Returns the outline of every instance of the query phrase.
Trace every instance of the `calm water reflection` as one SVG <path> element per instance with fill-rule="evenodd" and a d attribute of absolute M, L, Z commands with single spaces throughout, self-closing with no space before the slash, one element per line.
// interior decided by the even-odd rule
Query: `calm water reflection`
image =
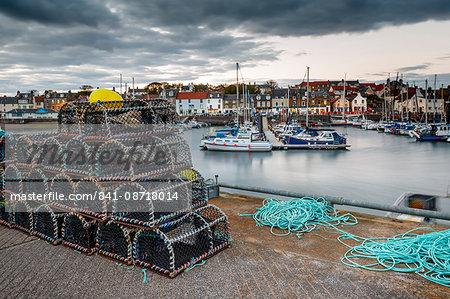
<path fill-rule="evenodd" d="M 419 143 L 408 137 L 388 135 L 372 131 L 367 131 L 354 128 L 337 128 L 341 132 L 346 134 L 352 147 L 347 151 L 329 151 L 307 150 L 275 151 L 268 153 L 243 153 L 200 151 L 198 146 L 203 135 L 214 132 L 214 127 L 185 131 L 185 137 L 190 142 L 194 165 L 206 178 L 213 178 L 215 174 L 219 174 L 219 180 L 224 182 L 244 185 L 261 186 L 304 193 L 328 195 L 381 203 L 392 203 L 405 191 L 439 194 L 446 194 L 450 179 L 450 143 Z"/>

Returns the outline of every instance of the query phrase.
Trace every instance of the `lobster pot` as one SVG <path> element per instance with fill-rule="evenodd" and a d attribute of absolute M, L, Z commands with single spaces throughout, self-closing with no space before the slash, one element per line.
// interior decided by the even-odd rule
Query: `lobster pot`
<path fill-rule="evenodd" d="M 19 194 L 23 192 L 22 172 L 14 165 L 7 165 L 4 171 L 3 178 L 2 176 L 3 185 L 2 183 L 3 196 L 4 196 L 8 197 L 9 194 Z M 9 180 L 6 183 L 5 180 Z M 2 198 L 4 201 L 4 197 Z"/>
<path fill-rule="evenodd" d="M 138 182 L 128 182 L 120 185 L 113 191 L 119 199 L 112 202 L 113 212 L 111 217 L 114 221 L 126 224 L 130 224 L 139 226 L 152 227 L 176 218 L 191 211 L 192 209 L 192 203 L 188 200 L 191 193 L 190 187 L 193 185 L 188 182 L 182 180 L 177 176 L 170 174 L 159 174 L 152 177 L 143 179 Z M 132 200 L 134 197 L 139 200 Z M 130 197 L 131 200 L 125 200 Z"/>
<path fill-rule="evenodd" d="M 229 239 L 219 244 L 219 237 L 215 245 L 211 227 L 218 224 L 220 222 L 224 222 L 223 226 L 227 227 L 228 220 L 223 214 L 218 218 L 209 222 L 195 212 L 184 215 L 173 221 L 158 226 L 154 228 L 149 228 L 140 230 L 135 237 L 133 254 L 136 264 L 148 269 L 162 273 L 170 277 L 174 277 L 186 268 L 211 255 L 220 249 L 228 245 Z"/>
<path fill-rule="evenodd" d="M 190 170 L 185 170 L 180 173 L 180 177 L 184 180 L 189 180 L 192 185 L 192 195 L 191 193 L 192 201 L 192 208 L 196 208 L 207 205 L 207 190 L 205 181 L 203 177 L 197 170 L 193 169 L 188 169 Z"/>
<path fill-rule="evenodd" d="M 84 200 L 76 200 L 74 205 L 76 212 L 82 213 L 100 220 L 104 219 L 106 217 L 107 207 L 108 202 L 100 199 L 100 198 L 104 191 L 101 187 L 99 183 L 93 178 L 88 179 L 84 179 L 80 180 L 77 184 L 75 195 L 79 197 Z"/>
<path fill-rule="evenodd" d="M 0 224 L 4 225 L 8 227 L 11 227 L 11 216 L 9 212 L 6 209 L 5 205 L 1 204 L 0 205 Z"/>
<path fill-rule="evenodd" d="M 65 213 L 53 209 L 49 206 L 44 204 L 35 209 L 33 213 L 34 226 L 34 230 L 33 234 L 53 244 L 53 245 L 57 245 L 61 241 L 62 237 L 62 227 L 64 220 Z"/>
<path fill-rule="evenodd" d="M 12 215 L 12 221 L 13 219 L 12 227 L 16 228 L 30 234 L 32 234 L 33 230 L 33 213 L 32 209 L 28 203 L 18 201 L 14 203 Z"/>
<path fill-rule="evenodd" d="M 231 231 L 229 223 L 228 218 L 219 208 L 213 205 L 207 205 L 196 210 L 195 213 L 199 215 L 207 222 L 210 227 L 211 231 L 211 235 L 213 243 L 213 250 L 219 250 L 225 246 L 229 245 L 231 238 Z"/>
<path fill-rule="evenodd" d="M 105 257 L 113 259 L 126 264 L 132 264 L 132 237 L 134 234 L 134 230 L 113 222 L 107 223 L 99 223 L 98 227 L 97 236 L 97 244 L 98 254 L 105 256 Z"/>
<path fill-rule="evenodd" d="M 74 249 L 89 255 L 96 251 L 96 240 L 97 224 L 94 220 L 89 222 L 85 217 L 71 213 L 65 215 L 63 225 L 63 245 Z"/>
<path fill-rule="evenodd" d="M 136 225 L 145 225 L 146 223 L 154 221 L 154 209 L 152 201 L 143 200 L 135 202 L 136 201 L 128 201 L 135 195 L 145 194 L 147 191 L 141 184 L 134 182 L 127 182 L 119 185 L 114 191 L 118 199 L 112 203 L 112 218 L 114 221 Z"/>
<path fill-rule="evenodd" d="M 65 172 L 60 172 L 55 175 L 52 178 L 50 186 L 50 191 L 56 194 L 63 194 L 67 197 L 71 194 L 75 194 L 76 186 L 77 188 L 77 183 L 73 181 L 73 180 L 69 173 Z M 77 208 L 76 201 L 70 200 L 66 200 L 61 202 L 53 202 L 52 204 L 64 210 L 73 211 Z"/>
<path fill-rule="evenodd" d="M 61 124 L 123 124 L 152 124 L 154 121 L 153 113 L 148 103 L 140 100 L 125 100 L 121 101 L 114 101 L 90 103 L 86 102 L 79 102 L 67 103 L 61 107 L 58 117 L 58 122 Z"/>

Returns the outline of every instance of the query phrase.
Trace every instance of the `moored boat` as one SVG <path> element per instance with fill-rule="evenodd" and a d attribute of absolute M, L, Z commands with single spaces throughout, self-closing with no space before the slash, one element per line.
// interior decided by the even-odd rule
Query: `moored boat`
<path fill-rule="evenodd" d="M 272 150 L 272 143 L 267 141 L 259 140 L 258 134 L 250 134 L 240 133 L 235 136 L 226 136 L 203 141 L 204 146 L 207 150 L 218 151 L 224 151 L 257 152 L 266 152 Z"/>
<path fill-rule="evenodd" d="M 430 125 L 425 127 L 421 129 L 410 131 L 409 135 L 417 141 L 447 141 L 450 136 L 450 124 L 432 124 Z"/>
<path fill-rule="evenodd" d="M 333 146 L 342 146 L 347 145 L 347 139 L 339 134 L 335 131 L 331 130 L 325 130 L 327 131 L 322 131 L 319 135 L 315 136 L 287 136 L 284 143 L 287 145 L 302 145 L 310 147 Z"/>

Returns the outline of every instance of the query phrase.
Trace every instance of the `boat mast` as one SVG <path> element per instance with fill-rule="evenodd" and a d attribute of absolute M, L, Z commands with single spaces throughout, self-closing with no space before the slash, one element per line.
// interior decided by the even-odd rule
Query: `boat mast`
<path fill-rule="evenodd" d="M 415 96 L 415 101 L 417 112 L 417 116 L 416 114 L 417 118 L 419 114 L 419 107 L 417 95 L 417 86 L 415 85 L 415 81 L 413 81 Z"/>
<path fill-rule="evenodd" d="M 428 96 L 427 91 L 428 87 L 427 83 L 428 84 L 427 80 L 425 80 L 425 124 L 428 124 Z"/>
<path fill-rule="evenodd" d="M 434 88 L 433 95 L 434 95 L 433 99 L 433 103 L 434 109 L 433 118 L 435 119 L 437 114 L 439 113 L 437 113 L 436 104 L 436 86 L 437 74 L 435 74 L 434 81 Z"/>
<path fill-rule="evenodd" d="M 384 107 L 384 113 L 386 123 L 387 121 L 387 110 L 386 112 L 387 107 L 386 94 L 386 87 L 384 82 L 383 84 L 383 91 Z"/>
<path fill-rule="evenodd" d="M 400 88 L 401 96 L 401 121 L 403 121 L 403 115 L 404 117 L 403 112 L 403 74 L 401 74 L 401 84 Z"/>
<path fill-rule="evenodd" d="M 236 66 L 236 99 L 237 111 L 236 115 L 237 125 L 239 128 L 239 121 L 240 105 L 239 94 L 238 71 L 239 67 L 239 63 L 237 61 Z"/>
<path fill-rule="evenodd" d="M 406 107 L 407 119 L 408 123 L 410 122 L 409 113 L 409 98 L 408 100 L 409 95 L 408 90 L 409 92 L 409 82 L 407 82 L 406 87 Z"/>
<path fill-rule="evenodd" d="M 342 114 L 344 120 L 345 117 L 345 107 L 346 91 L 346 74 L 344 74 L 344 81 L 343 96 L 343 107 Z"/>
<path fill-rule="evenodd" d="M 443 92 L 443 88 L 444 84 L 442 84 L 441 87 L 441 100 L 442 98 L 441 106 L 442 104 L 441 109 L 442 112 L 441 123 L 445 124 L 446 123 L 447 123 L 445 107 L 444 96 Z M 445 119 L 445 123 L 444 121 Z"/>
<path fill-rule="evenodd" d="M 306 120 L 306 127 L 308 127 L 309 115 L 309 67 L 307 67 L 307 103 Z"/>

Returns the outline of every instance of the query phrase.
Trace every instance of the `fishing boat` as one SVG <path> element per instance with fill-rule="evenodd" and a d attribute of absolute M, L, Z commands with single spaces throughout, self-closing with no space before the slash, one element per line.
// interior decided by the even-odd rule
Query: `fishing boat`
<path fill-rule="evenodd" d="M 307 146 L 312 148 L 316 147 L 331 146 L 347 146 L 347 142 L 346 138 L 340 135 L 334 130 L 324 130 L 316 136 L 287 136 L 284 141 L 284 144 L 288 145 L 292 145 Z"/>
<path fill-rule="evenodd" d="M 450 124 L 432 124 L 430 125 L 425 127 L 421 129 L 410 131 L 409 135 L 417 141 L 447 141 L 450 136 Z"/>
<path fill-rule="evenodd" d="M 247 133 L 238 133 L 237 136 L 225 136 L 203 141 L 204 146 L 207 150 L 218 151 L 229 151 L 252 152 L 267 152 L 272 150 L 272 143 L 265 141 L 261 140 L 258 133 L 245 134 Z"/>

